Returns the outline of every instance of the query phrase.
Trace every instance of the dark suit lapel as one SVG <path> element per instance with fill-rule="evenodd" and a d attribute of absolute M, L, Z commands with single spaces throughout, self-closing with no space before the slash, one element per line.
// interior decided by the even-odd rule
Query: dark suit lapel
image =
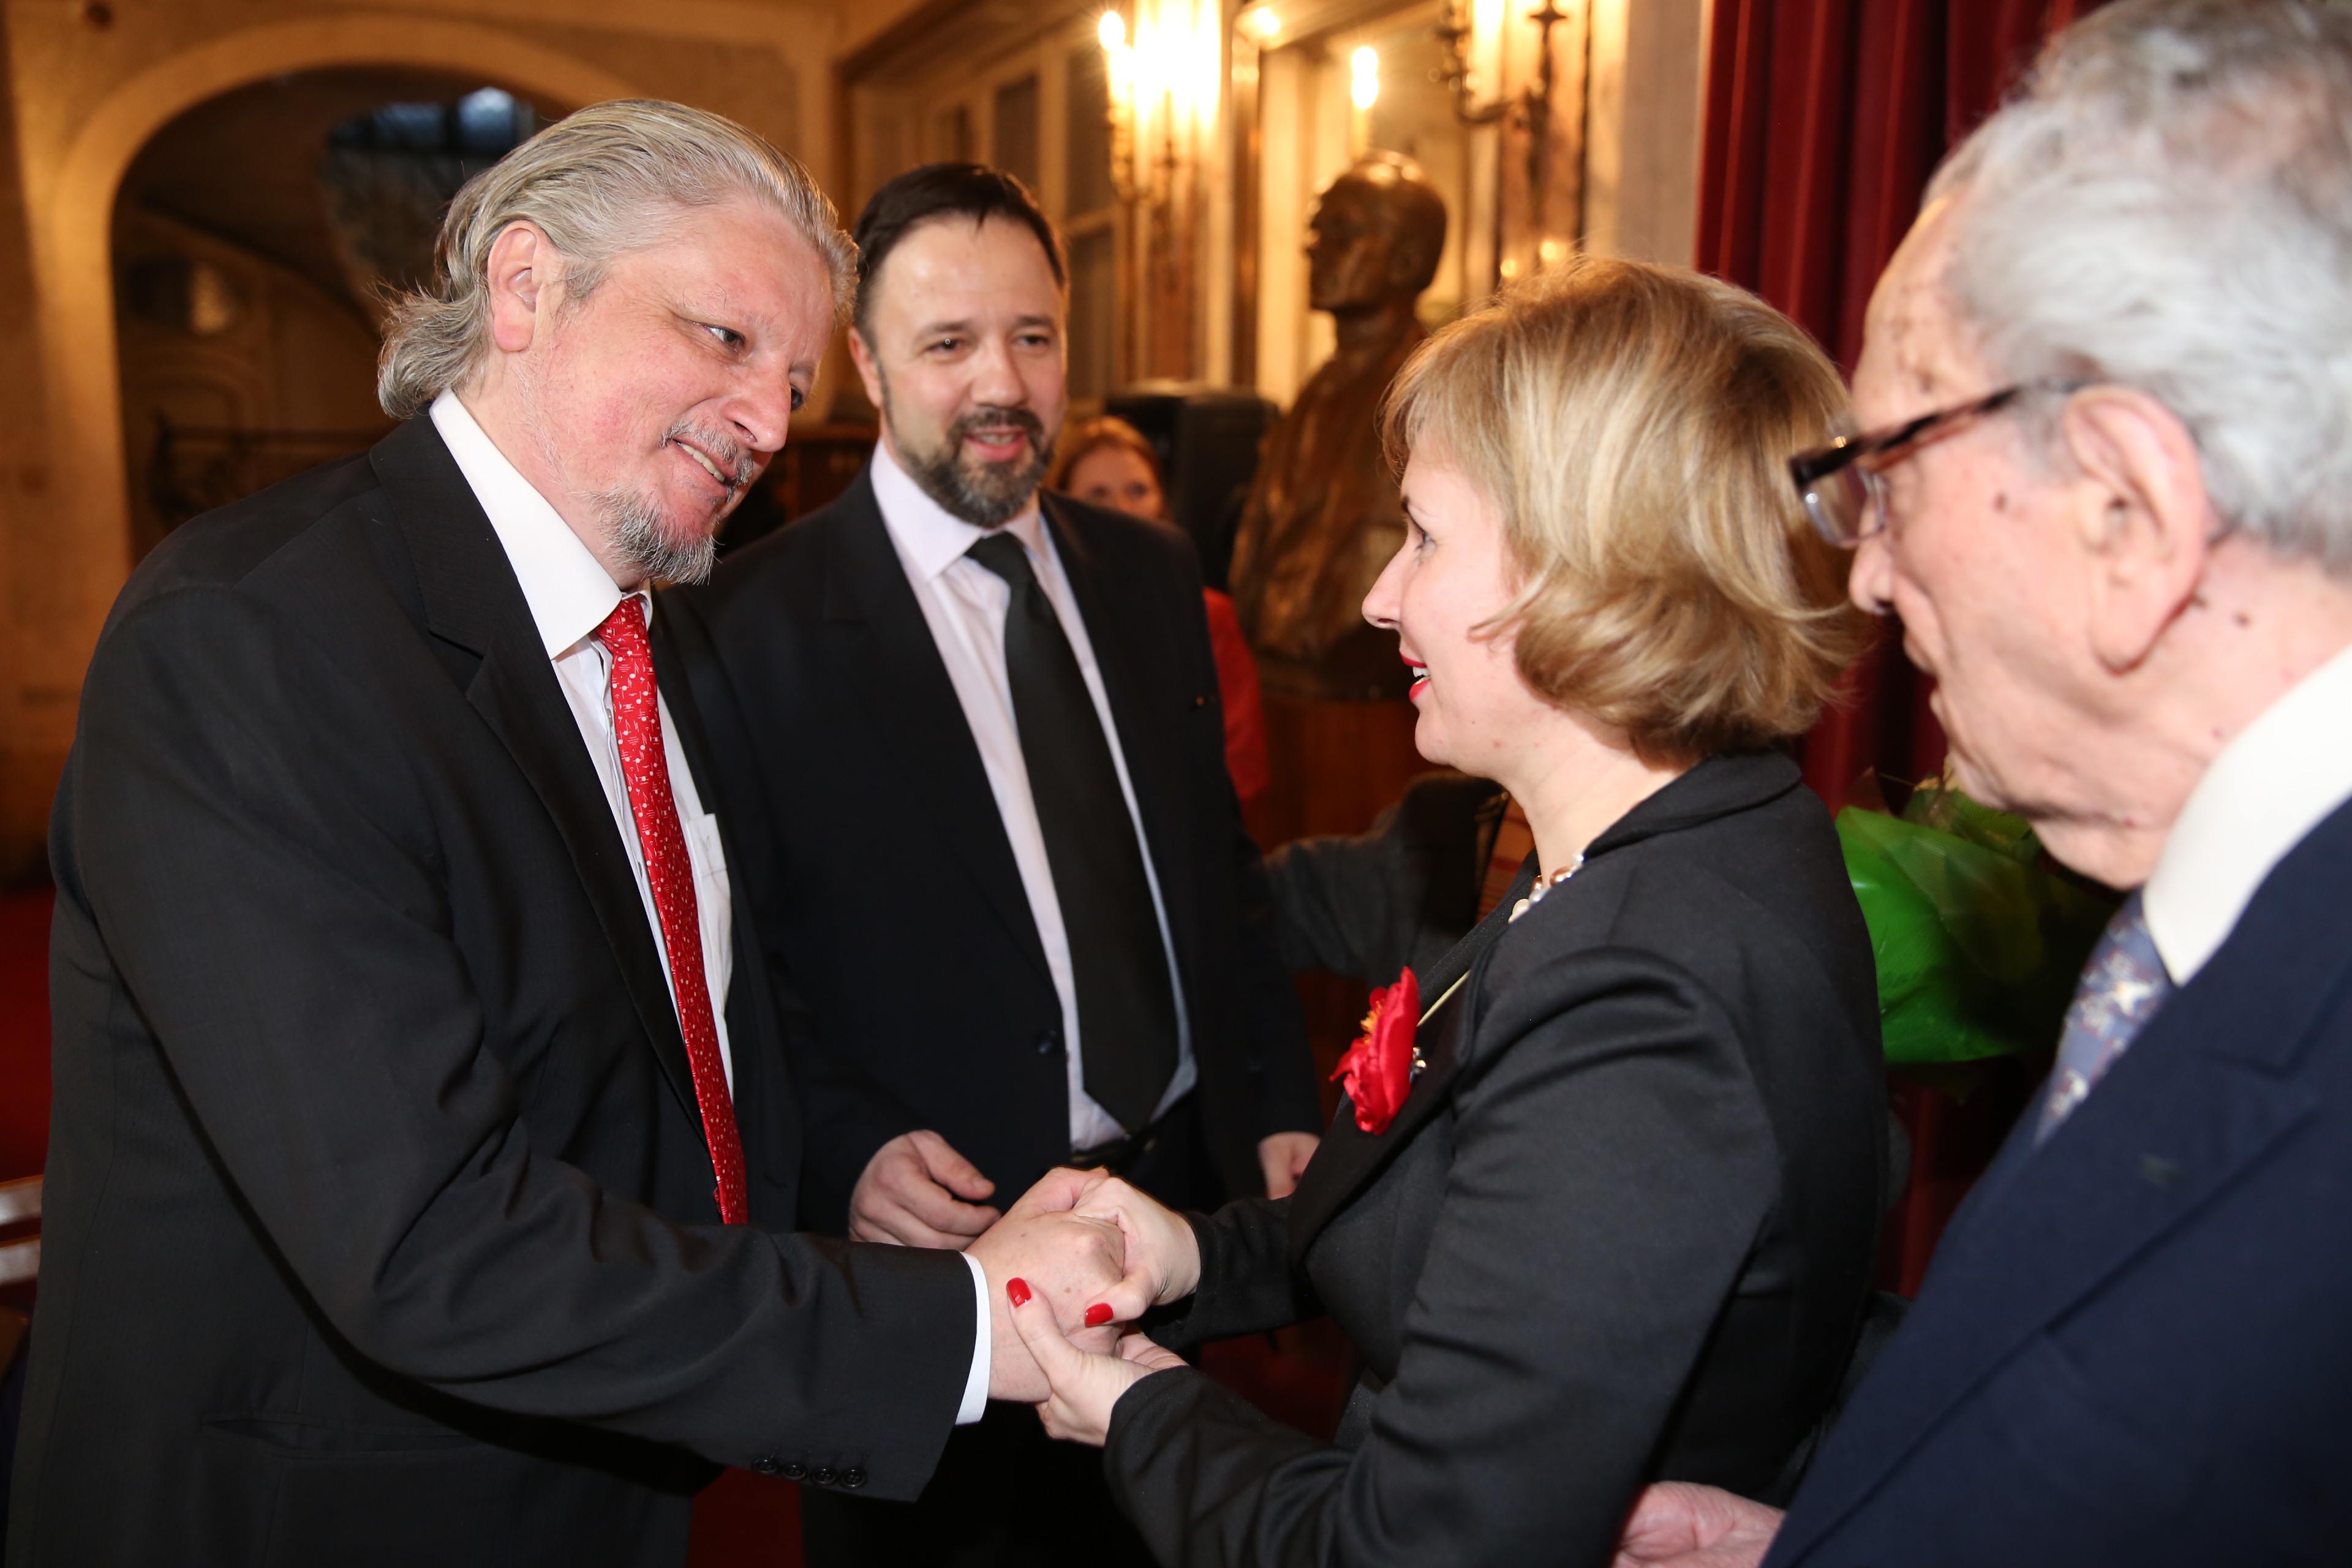
<path fill-rule="evenodd" d="M 466 694 L 530 780 L 568 847 L 663 1072 L 699 1136 L 701 1123 L 691 1075 L 660 958 L 614 820 L 507 556 L 478 502 L 427 417 L 404 424 L 373 450 L 373 459 L 409 543 L 431 633 L 477 654 L 482 660 Z"/>
<path fill-rule="evenodd" d="M 1102 680 L 1143 829 L 1146 853 L 1151 858 L 1175 947 L 1180 975 L 1195 973 L 1191 940 L 1197 928 L 1196 876 L 1189 862 L 1200 850 L 1186 842 L 1171 795 L 1181 775 L 1181 762 L 1167 752 L 1170 713 L 1151 722 L 1156 709 L 1171 709 L 1185 698 L 1168 694 L 1150 677 L 1155 668 L 1181 669 L 1172 649 L 1155 661 L 1138 641 L 1161 626 L 1160 621 L 1103 561 L 1097 543 L 1066 516 L 1058 496 L 1040 491 L 1041 511 L 1073 591 Z"/>
<path fill-rule="evenodd" d="M 922 802 L 921 822 L 931 840 L 947 847 L 977 883 L 986 900 L 1050 985 L 1051 973 L 995 799 L 955 688 L 887 531 L 867 476 L 863 473 L 835 505 L 837 519 L 825 560 L 825 648 L 832 674 L 860 692 L 869 718 L 896 759 L 907 789 Z"/>
<path fill-rule="evenodd" d="M 716 772 L 706 729 L 684 658 L 667 632 L 666 599 L 656 596 L 652 640 L 657 683 L 704 813 L 714 814 L 728 876 L 732 952 L 729 992 L 723 1005 L 730 1050 L 732 1099 L 745 1151 L 770 1150 L 773 1168 L 753 1172 L 788 1189 L 796 1182 L 801 1131 L 796 1122 L 782 1127 L 762 1125 L 760 1110 L 770 1102 L 761 1077 L 767 1072 L 783 1070 L 781 1041 L 771 1038 L 776 1017 L 743 869 L 754 863 L 743 853 L 728 813 L 719 811 Z M 793 1217 L 786 1214 L 774 1222 L 789 1228 Z"/>
<path fill-rule="evenodd" d="M 1806 1486 L 1774 1561 L 1790 1563 L 1858 1506 L 1945 1418 L 2032 1335 L 2064 1314 L 2196 1212 L 2299 1125 L 2318 1104 L 2290 1069 L 2324 1005 L 2352 967 L 2352 908 L 2334 894 L 2352 875 L 2352 819 L 2341 812 L 2279 867 L 2210 963 L 2167 1005 L 2084 1102 L 2039 1150 L 2021 1127 L 1942 1243 L 1920 1299 L 1841 1420 Z"/>
<path fill-rule="evenodd" d="M 1510 910 L 1534 879 L 1533 857 L 1494 910 L 1423 976 L 1415 975 L 1428 1010 L 1459 981 L 1461 988 L 1431 1014 L 1416 1032 L 1416 1043 L 1427 1064 L 1388 1128 L 1377 1135 L 1364 1131 L 1355 1121 L 1352 1105 L 1346 1099 L 1302 1176 L 1286 1212 L 1293 1257 L 1301 1257 L 1318 1234 L 1359 1191 L 1374 1178 L 1445 1101 L 1475 1030 L 1475 980 L 1469 978 L 1478 961 L 1508 927 Z"/>

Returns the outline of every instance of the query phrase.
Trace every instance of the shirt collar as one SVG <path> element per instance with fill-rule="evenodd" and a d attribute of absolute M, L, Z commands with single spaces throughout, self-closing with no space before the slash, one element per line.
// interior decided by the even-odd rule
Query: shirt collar
<path fill-rule="evenodd" d="M 2165 842 L 2141 898 L 2151 937 L 2175 984 L 2186 984 L 2221 946 L 2271 869 L 2320 822 L 2352 795 L 2352 648 L 2347 648 L 2289 689 L 2226 745 L 2196 784 Z"/>
<path fill-rule="evenodd" d="M 885 522 L 906 560 L 928 584 L 962 558 L 977 541 L 990 531 L 949 513 L 896 463 L 885 442 L 877 441 L 871 467 L 871 482 Z M 1034 491 L 1024 511 L 1002 526 L 1019 539 L 1033 556 L 1042 560 L 1046 552 L 1037 496 Z"/>
<path fill-rule="evenodd" d="M 453 391 L 444 390 L 430 406 L 430 416 L 473 492 L 481 504 L 519 580 L 543 647 L 551 659 L 561 657 L 595 631 L 626 595 L 550 502 L 526 479 L 487 435 Z"/>

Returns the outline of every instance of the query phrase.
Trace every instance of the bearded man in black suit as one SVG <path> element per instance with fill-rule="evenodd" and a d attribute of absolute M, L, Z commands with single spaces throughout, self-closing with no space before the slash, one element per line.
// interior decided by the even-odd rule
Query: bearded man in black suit
<path fill-rule="evenodd" d="M 736 125 L 674 104 L 615 102 L 552 126 L 459 193 L 445 225 L 445 277 L 396 311 L 381 378 L 385 408 L 407 421 L 375 448 L 186 524 L 133 574 L 99 641 L 53 825 L 55 1094 L 42 1300 L 14 1489 L 12 1564 L 679 1564 L 692 1492 L 725 1462 L 884 1498 L 917 1495 L 956 1420 L 1044 1387 L 1001 1312 L 1006 1281 L 1024 1274 L 1074 1308 L 1121 1259 L 1102 1231 L 1021 1206 L 963 1256 L 793 1237 L 803 1135 L 772 1003 L 728 868 L 742 858 L 717 816 L 691 699 L 646 646 L 647 585 L 707 573 L 717 527 L 778 447 L 849 290 L 849 246 L 803 170 Z"/>
<path fill-rule="evenodd" d="M 1016 179 L 977 164 L 938 164 L 907 174 L 875 194 L 856 225 L 862 278 L 852 354 L 886 424 L 872 466 L 839 501 L 730 558 L 709 586 L 664 596 L 664 628 L 686 656 L 772 981 L 780 987 L 808 1125 L 804 1222 L 918 1247 L 961 1248 L 997 1220 L 989 1197 L 1021 1191 L 1058 1164 L 1108 1167 L 1184 1207 L 1289 1187 L 1313 1149 L 1321 1118 L 1297 1001 L 1272 944 L 1261 870 L 1224 770 L 1218 687 L 1192 548 L 1176 530 L 1038 491 L 1065 410 L 1065 270 L 1058 237 Z M 812 1563 L 1149 1561 L 1108 1501 L 1092 1456 L 1046 1442 L 1032 1412 L 1003 1405 L 956 1439 L 918 1508 L 812 1494 L 803 1509 Z"/>

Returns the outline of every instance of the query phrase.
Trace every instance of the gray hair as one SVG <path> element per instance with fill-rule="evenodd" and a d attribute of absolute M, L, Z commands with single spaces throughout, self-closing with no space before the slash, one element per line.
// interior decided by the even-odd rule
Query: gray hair
<path fill-rule="evenodd" d="M 2283 557 L 2316 559 L 2333 573 L 2352 573 L 2352 12 L 2314 0 L 2123 0 L 2060 36 L 2021 92 L 1955 152 L 1928 194 L 1960 195 L 1948 287 L 1990 364 L 2003 380 L 2090 379 L 2134 386 L 2179 416 L 2200 447 L 2208 493 L 2221 518 Z"/>
<path fill-rule="evenodd" d="M 460 188 L 442 223 L 431 286 L 390 299 L 378 375 L 379 402 L 394 419 L 411 416 L 471 374 L 488 340 L 488 255 L 499 235 L 519 220 L 536 224 L 565 262 L 565 299 L 575 303 L 593 292 L 613 259 L 662 239 L 664 214 L 748 197 L 769 205 L 810 242 L 829 274 L 837 327 L 854 298 L 856 250 L 830 202 L 798 162 L 729 119 L 674 103 L 656 100 L 614 100 L 586 108 L 543 130 Z"/>

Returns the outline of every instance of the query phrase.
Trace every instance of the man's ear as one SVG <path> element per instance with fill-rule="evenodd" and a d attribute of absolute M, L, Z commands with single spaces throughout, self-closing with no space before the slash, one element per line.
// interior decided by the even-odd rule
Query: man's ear
<path fill-rule="evenodd" d="M 2100 384 L 2073 395 L 2062 416 L 2062 433 L 2078 476 L 2065 488 L 2073 496 L 2083 544 L 2089 555 L 2089 626 L 2095 656 L 2112 671 L 2137 667 L 2200 590 L 2217 526 L 2195 441 L 2180 420 L 2160 402 L 2134 388 Z"/>
<path fill-rule="evenodd" d="M 860 378 L 869 403 L 878 411 L 884 407 L 884 395 L 881 374 L 877 360 L 862 329 L 854 323 L 847 334 L 847 343 L 852 362 Z"/>
<path fill-rule="evenodd" d="M 559 297 L 562 263 L 543 231 L 526 219 L 509 223 L 492 242 L 487 270 L 491 341 L 499 351 L 515 354 L 530 347 L 541 319 Z"/>

